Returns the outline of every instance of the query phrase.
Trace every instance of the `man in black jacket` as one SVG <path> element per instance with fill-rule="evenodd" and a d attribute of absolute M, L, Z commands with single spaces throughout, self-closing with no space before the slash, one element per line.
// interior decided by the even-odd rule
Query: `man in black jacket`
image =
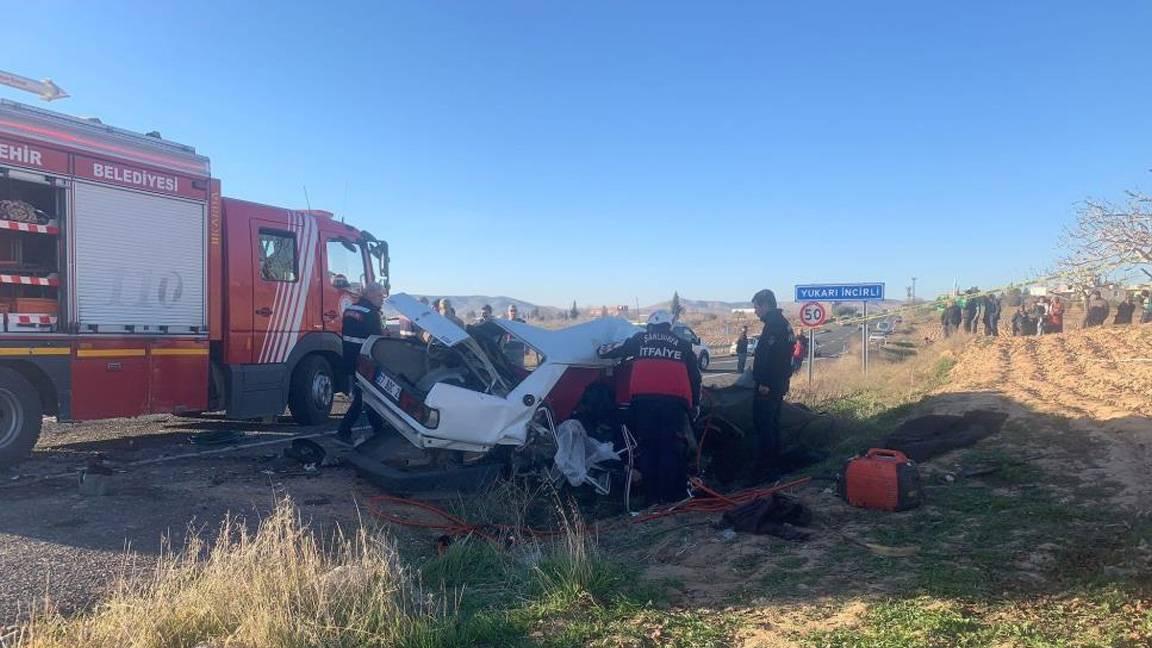
<path fill-rule="evenodd" d="M 963 310 L 963 324 L 965 333 L 979 333 L 978 328 L 977 320 L 982 300 L 979 296 L 973 295 L 966 298 Z"/>
<path fill-rule="evenodd" d="M 350 441 L 352 437 L 352 428 L 363 413 L 363 401 L 361 389 L 356 381 L 356 365 L 363 343 L 371 336 L 384 334 L 380 310 L 385 294 L 383 286 L 377 283 L 369 283 L 363 290 L 361 298 L 354 304 L 345 309 L 342 322 L 343 370 L 348 377 L 349 385 L 349 394 L 352 399 L 348 409 L 339 426 L 338 436 L 345 441 Z M 383 429 L 383 421 L 375 411 L 369 408 L 367 415 L 374 433 L 379 434 Z"/>
<path fill-rule="evenodd" d="M 984 299 L 984 309 L 983 320 L 986 336 L 998 336 L 998 325 L 1001 313 L 1001 303 L 995 294 L 989 294 Z"/>
<path fill-rule="evenodd" d="M 788 391 L 792 372 L 791 361 L 796 338 L 791 326 L 778 307 L 775 295 L 771 290 L 765 289 L 756 293 L 752 299 L 756 314 L 764 324 L 763 330 L 758 340 L 754 355 L 753 375 L 757 388 L 753 414 L 760 450 L 759 460 L 770 466 L 778 459 L 780 451 L 780 438 L 779 422 L 784 397 Z"/>
<path fill-rule="evenodd" d="M 737 358 L 737 372 L 743 374 L 745 370 L 749 345 L 748 332 L 748 326 L 743 326 L 735 345 Z"/>
<path fill-rule="evenodd" d="M 949 301 L 941 315 L 941 323 L 944 337 L 950 337 L 951 333 L 957 333 L 963 317 L 962 309 L 955 300 Z"/>

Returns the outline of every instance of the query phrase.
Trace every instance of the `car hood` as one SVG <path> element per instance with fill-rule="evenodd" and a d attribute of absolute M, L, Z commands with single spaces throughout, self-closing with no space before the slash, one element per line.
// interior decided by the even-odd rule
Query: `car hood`
<path fill-rule="evenodd" d="M 439 314 L 428 305 L 407 294 L 401 293 L 390 296 L 384 303 L 392 307 L 418 327 L 427 332 L 440 342 L 448 346 L 452 346 L 469 339 L 468 333 L 458 325 Z"/>
<path fill-rule="evenodd" d="M 572 365 L 598 365 L 606 362 L 598 357 L 598 350 L 601 345 L 620 343 L 643 329 L 621 318 L 601 318 L 563 329 L 544 329 L 520 322 L 505 320 L 493 320 L 496 324 L 543 354 L 548 362 Z"/>

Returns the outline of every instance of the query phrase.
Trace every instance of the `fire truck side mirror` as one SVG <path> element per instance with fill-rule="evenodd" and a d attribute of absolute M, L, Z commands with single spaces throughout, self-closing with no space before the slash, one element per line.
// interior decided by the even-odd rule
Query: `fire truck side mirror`
<path fill-rule="evenodd" d="M 375 254 L 378 258 L 379 262 L 379 281 L 385 289 L 386 294 L 390 292 L 389 269 L 390 260 L 389 255 L 389 248 L 387 242 L 380 241 L 375 248 Z"/>

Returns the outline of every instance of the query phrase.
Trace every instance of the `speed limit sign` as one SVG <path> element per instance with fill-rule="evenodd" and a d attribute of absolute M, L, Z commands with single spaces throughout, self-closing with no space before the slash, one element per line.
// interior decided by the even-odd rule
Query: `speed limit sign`
<path fill-rule="evenodd" d="M 818 327 L 825 323 L 827 316 L 826 308 L 819 302 L 808 302 L 803 304 L 800 310 L 800 319 L 802 324 L 807 327 Z"/>

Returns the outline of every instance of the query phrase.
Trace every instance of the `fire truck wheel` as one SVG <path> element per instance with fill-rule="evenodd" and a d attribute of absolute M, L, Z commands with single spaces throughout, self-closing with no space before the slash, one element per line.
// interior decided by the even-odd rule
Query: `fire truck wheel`
<path fill-rule="evenodd" d="M 0 367 L 0 467 L 12 464 L 22 460 L 31 452 L 40 435 L 42 420 L 42 405 L 39 395 L 29 382 L 17 372 L 11 369 Z"/>
<path fill-rule="evenodd" d="M 332 407 L 334 391 L 334 379 L 330 364 L 323 356 L 312 355 L 303 359 L 295 369 L 290 386 L 289 399 L 289 408 L 295 421 L 302 425 L 315 425 L 325 422 L 329 417 Z"/>

